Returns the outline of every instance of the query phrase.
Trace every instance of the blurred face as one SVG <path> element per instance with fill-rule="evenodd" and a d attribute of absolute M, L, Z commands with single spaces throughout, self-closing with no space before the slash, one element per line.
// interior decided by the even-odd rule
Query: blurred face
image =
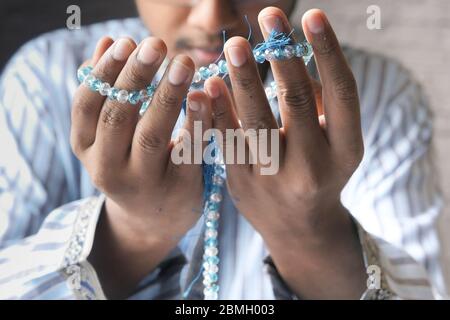
<path fill-rule="evenodd" d="M 247 38 L 249 31 L 248 25 L 243 16 L 247 15 L 253 33 L 251 41 L 253 45 L 263 40 L 262 39 L 257 20 L 258 13 L 266 6 L 277 6 L 289 15 L 296 0 L 200 0 L 196 1 L 188 0 L 136 0 L 138 11 L 143 22 L 153 35 L 164 40 L 168 48 L 168 56 L 172 57 L 180 53 L 188 54 L 194 61 L 197 68 L 215 61 L 222 52 L 223 42 L 222 30 L 226 30 L 226 39 L 236 36 L 242 36 Z"/>

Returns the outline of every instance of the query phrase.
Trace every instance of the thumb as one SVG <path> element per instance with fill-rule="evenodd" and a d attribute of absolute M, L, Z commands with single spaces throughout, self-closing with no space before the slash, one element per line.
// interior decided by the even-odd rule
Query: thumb
<path fill-rule="evenodd" d="M 186 114 L 186 118 L 182 129 L 178 138 L 179 143 L 183 143 L 183 149 L 186 150 L 189 148 L 191 155 L 191 163 L 200 164 L 202 163 L 203 152 L 206 147 L 208 142 L 203 140 L 204 132 L 212 127 L 212 120 L 210 100 L 204 92 L 200 91 L 194 91 L 189 93 L 187 97 Z"/>

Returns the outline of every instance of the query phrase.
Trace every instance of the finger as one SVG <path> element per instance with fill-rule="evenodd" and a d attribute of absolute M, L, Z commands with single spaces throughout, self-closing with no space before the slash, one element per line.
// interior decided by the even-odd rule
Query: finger
<path fill-rule="evenodd" d="M 201 124 L 201 130 L 197 130 L 203 134 L 207 130 L 212 128 L 212 118 L 211 105 L 209 97 L 202 91 L 193 91 L 188 94 L 187 99 L 187 110 L 185 123 L 184 127 L 190 134 L 192 138 L 198 132 L 195 132 L 196 128 Z M 205 140 L 204 142 L 200 144 L 202 150 L 206 147 L 207 143 Z M 201 157 L 199 160 L 198 157 L 194 163 L 201 163 Z"/>
<path fill-rule="evenodd" d="M 76 92 L 72 109 L 72 117 L 70 139 L 73 150 L 80 158 L 86 149 L 92 144 L 95 138 L 96 122 L 97 118 L 90 116 L 90 110 L 85 110 L 88 106 L 84 104 L 84 99 L 82 103 L 77 103 L 77 97 L 84 97 L 84 92 L 86 88 L 81 88 L 84 86 L 80 86 Z M 95 67 L 101 57 L 114 42 L 110 37 L 102 37 L 98 42 L 92 57 L 84 62 L 79 68 L 89 66 Z M 88 111 L 87 115 L 84 111 Z"/>
<path fill-rule="evenodd" d="M 109 37 L 105 36 L 107 37 L 102 37 L 98 42 L 95 49 L 94 54 L 90 62 L 90 66 L 94 67 L 106 51 L 114 42 L 114 40 Z"/>
<path fill-rule="evenodd" d="M 322 11 L 315 9 L 307 12 L 304 16 L 302 22 L 307 37 L 314 49 L 315 57 L 319 73 L 323 88 L 323 101 L 329 139 L 333 148 L 343 154 L 352 154 L 355 152 L 362 153 L 362 138 L 360 118 L 359 100 L 355 80 L 341 49 L 335 34 L 330 25 L 326 17 Z"/>
<path fill-rule="evenodd" d="M 270 62 L 274 77 L 277 84 L 278 92 L 278 98 L 281 118 L 284 130 L 290 141 L 295 145 L 316 144 L 318 135 L 320 131 L 313 88 L 308 74 L 302 58 L 295 57 L 287 60 L 273 60 Z M 258 18 L 261 29 L 266 40 L 273 30 L 290 33 L 291 29 L 287 18 L 281 9 L 270 7 L 261 11 Z M 302 143 L 298 143 L 300 139 Z"/>
<path fill-rule="evenodd" d="M 166 168 L 169 144 L 171 140 L 172 132 L 180 112 L 182 103 L 186 95 L 191 83 L 194 71 L 194 63 L 187 55 L 179 55 L 173 59 L 165 73 L 163 78 L 158 87 L 149 108 L 137 125 L 133 140 L 131 157 L 136 160 L 136 165 L 149 170 L 153 169 L 160 173 L 163 168 Z"/>
<path fill-rule="evenodd" d="M 216 77 L 212 77 L 205 82 L 204 87 L 206 92 L 211 100 L 212 113 L 213 117 L 213 123 L 214 127 L 220 130 L 224 134 L 226 129 L 236 129 L 240 128 L 238 120 L 228 88 L 223 79 Z"/>
<path fill-rule="evenodd" d="M 319 117 L 324 114 L 322 98 L 322 87 L 319 81 L 316 80 L 311 78 L 311 81 L 314 93 L 316 105 L 317 112 L 319 116 Z"/>
<path fill-rule="evenodd" d="M 193 165 L 201 165 L 203 160 L 203 152 L 208 142 L 203 140 L 203 136 L 205 132 L 212 127 L 212 122 L 210 100 L 204 92 L 200 91 L 194 91 L 189 93 L 187 99 L 186 118 L 182 130 L 180 130 L 177 141 L 175 142 L 171 153 L 172 163 L 176 165 L 181 165 L 180 167 L 184 175 L 188 176 L 195 174 L 199 174 L 198 169 L 193 171 Z"/>
<path fill-rule="evenodd" d="M 97 92 L 92 91 L 84 84 L 79 86 L 75 94 L 72 109 L 72 137 L 77 149 L 85 151 L 91 147 L 95 140 L 98 120 L 105 98 Z M 92 62 L 98 59 L 92 71 L 92 75 L 104 82 L 110 83 L 114 83 L 118 75 L 125 64 L 128 56 L 134 48 L 133 45 L 129 39 L 119 39 L 111 45 L 111 39 L 108 49 L 100 56 L 100 50 L 95 53 Z M 99 47 L 101 48 L 106 47 L 106 45 Z"/>
<path fill-rule="evenodd" d="M 113 100 L 108 99 L 103 106 L 98 124 L 97 131 L 96 145 L 103 156 L 118 162 L 123 161 L 128 158 L 134 133 L 139 116 L 139 103 L 137 100 L 134 106 L 131 102 L 121 103 L 115 99 Z M 120 90 L 126 90 L 127 94 L 145 89 L 151 82 L 166 54 L 166 47 L 162 40 L 155 38 L 147 38 L 138 46 L 128 58 L 127 62 L 114 83 L 114 87 Z"/>
<path fill-rule="evenodd" d="M 94 52 L 93 56 L 89 59 L 82 63 L 80 67 L 90 66 L 94 67 L 97 63 L 101 57 L 106 51 L 114 42 L 110 37 L 105 36 L 100 39 L 97 43 Z"/>
<path fill-rule="evenodd" d="M 233 91 L 233 95 L 238 114 L 244 129 L 265 129 L 278 128 L 277 124 L 266 97 L 265 91 L 259 75 L 257 67 L 248 41 L 241 37 L 234 37 L 227 41 L 224 48 Z"/>
<path fill-rule="evenodd" d="M 322 95 L 322 87 L 320 82 L 312 78 L 311 77 L 311 81 L 314 93 L 315 98 L 319 124 L 325 135 L 326 137 L 326 122 L 323 108 Z"/>
<path fill-rule="evenodd" d="M 227 87 L 223 79 L 216 77 L 208 79 L 205 83 L 205 90 L 211 100 L 211 103 L 213 115 L 213 126 L 222 133 L 222 141 L 218 141 L 226 164 L 229 165 L 229 170 L 250 170 L 249 154 L 249 150 L 244 137 L 242 128 L 240 127 L 231 96 Z M 237 148 L 238 141 L 243 143 L 241 149 Z M 233 164 L 240 164 L 238 165 L 231 165 Z"/>

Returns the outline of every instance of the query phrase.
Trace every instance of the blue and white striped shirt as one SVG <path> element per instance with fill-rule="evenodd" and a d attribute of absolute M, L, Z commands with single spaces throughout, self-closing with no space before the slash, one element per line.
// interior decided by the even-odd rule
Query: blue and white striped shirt
<path fill-rule="evenodd" d="M 23 46 L 7 65 L 0 82 L 0 299 L 101 299 L 105 297 L 95 271 L 87 260 L 91 249 L 104 198 L 93 185 L 86 171 L 72 152 L 69 142 L 71 101 L 77 87 L 76 70 L 80 64 L 91 56 L 97 40 L 106 34 L 112 37 L 129 36 L 139 42 L 149 33 L 137 18 L 99 23 L 76 31 L 60 30 L 43 35 Z M 357 222 L 367 265 L 375 264 L 381 267 L 383 290 L 368 290 L 362 298 L 397 298 L 414 299 L 447 297 L 440 263 L 440 246 L 435 223 L 442 208 L 442 199 L 435 181 L 430 150 L 432 123 L 428 104 L 419 86 L 399 64 L 379 56 L 347 48 L 345 52 L 359 86 L 365 149 L 364 159 L 342 193 L 342 201 Z M 295 298 L 284 285 L 270 259 L 262 238 L 236 209 L 225 192 L 219 236 L 221 265 L 220 274 L 220 299 L 274 299 Z M 202 246 L 197 246 L 202 225 L 201 218 L 168 257 L 140 283 L 131 299 L 153 299 L 180 298 L 180 293 L 198 272 Z M 193 290 L 190 298 L 200 298 L 197 291 Z M 278 110 L 275 103 L 272 107 L 278 117 Z M 182 113 L 177 125 L 183 123 Z"/>

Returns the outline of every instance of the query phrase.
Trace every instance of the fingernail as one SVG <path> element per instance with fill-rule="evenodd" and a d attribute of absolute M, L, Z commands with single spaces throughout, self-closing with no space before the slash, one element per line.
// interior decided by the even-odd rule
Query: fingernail
<path fill-rule="evenodd" d="M 177 86 L 182 84 L 186 82 L 192 71 L 186 66 L 181 62 L 175 59 L 172 63 L 169 70 L 168 79 L 171 84 Z"/>
<path fill-rule="evenodd" d="M 210 98 L 215 99 L 219 97 L 220 95 L 220 88 L 216 85 L 206 84 L 206 88 L 205 86 L 206 92 Z"/>
<path fill-rule="evenodd" d="M 240 67 L 244 65 L 247 61 L 247 54 L 245 50 L 241 47 L 238 46 L 228 47 L 227 51 L 231 61 L 231 64 L 235 67 Z"/>
<path fill-rule="evenodd" d="M 324 22 L 321 14 L 309 14 L 306 19 L 306 24 L 309 31 L 314 34 L 319 34 L 323 32 L 324 30 Z"/>
<path fill-rule="evenodd" d="M 138 52 L 137 59 L 144 64 L 149 65 L 150 65 L 158 61 L 161 55 L 159 51 L 158 51 L 152 46 L 151 41 L 147 40 L 145 40 Z"/>
<path fill-rule="evenodd" d="M 263 18 L 262 19 L 262 23 L 266 33 L 270 34 L 274 29 L 278 31 L 283 31 L 283 25 L 282 21 L 279 16 L 275 15 L 269 15 Z"/>
<path fill-rule="evenodd" d="M 198 102 L 194 100 L 190 100 L 188 105 L 191 110 L 197 112 L 195 111 L 199 111 L 201 107 L 201 104 Z"/>
<path fill-rule="evenodd" d="M 129 40 L 127 39 L 118 39 L 114 45 L 112 55 L 115 60 L 120 61 L 124 61 L 128 58 L 131 53 L 133 49 L 131 44 Z"/>

